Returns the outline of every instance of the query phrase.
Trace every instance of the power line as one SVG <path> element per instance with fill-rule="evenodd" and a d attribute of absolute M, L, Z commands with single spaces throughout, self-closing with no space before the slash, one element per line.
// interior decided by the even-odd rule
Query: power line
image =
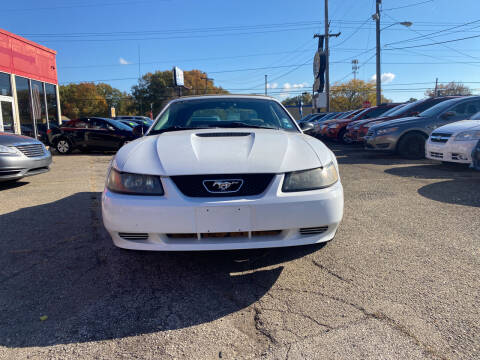
<path fill-rule="evenodd" d="M 476 23 L 480 22 L 480 20 L 476 20 L 471 22 L 470 22 L 460 25 L 452 27 L 442 30 L 424 35 L 422 35 L 415 37 L 407 39 L 397 41 L 385 44 L 384 46 L 388 46 L 394 44 L 405 42 L 413 41 L 417 41 L 423 38 L 427 37 L 427 38 L 432 36 L 433 35 L 439 34 L 448 31 L 461 27 L 467 26 Z"/>
<path fill-rule="evenodd" d="M 448 43 L 454 42 L 476 38 L 480 37 L 480 35 L 474 35 L 476 36 L 472 36 L 460 38 L 449 40 L 438 42 L 431 43 L 427 44 L 423 44 L 410 46 L 398 48 L 387 48 L 383 50 L 398 50 L 414 48 L 429 46 Z"/>
<path fill-rule="evenodd" d="M 388 11 L 400 9 L 417 6 L 432 2 L 435 0 L 427 0 L 425 1 L 424 1 L 416 3 L 406 5 L 392 8 L 384 9 L 381 10 L 383 11 Z"/>

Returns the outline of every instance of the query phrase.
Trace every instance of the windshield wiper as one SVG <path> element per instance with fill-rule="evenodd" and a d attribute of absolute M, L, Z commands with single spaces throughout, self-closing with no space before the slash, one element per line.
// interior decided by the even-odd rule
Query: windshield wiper
<path fill-rule="evenodd" d="M 266 129 L 270 129 L 279 130 L 279 128 L 278 127 L 264 126 L 258 125 L 254 125 L 242 122 L 230 122 L 228 123 L 215 126 L 217 128 L 249 128 Z"/>
<path fill-rule="evenodd" d="M 160 134 L 166 132 L 178 131 L 185 130 L 191 130 L 204 129 L 208 129 L 208 127 L 188 127 L 176 126 L 172 126 L 170 127 L 169 127 L 161 129 L 152 129 L 149 133 L 148 135 L 155 135 Z"/>

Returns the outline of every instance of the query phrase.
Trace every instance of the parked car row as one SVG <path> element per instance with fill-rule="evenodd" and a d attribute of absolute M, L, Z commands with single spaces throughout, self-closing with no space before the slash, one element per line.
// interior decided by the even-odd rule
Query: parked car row
<path fill-rule="evenodd" d="M 382 152 L 395 152 L 408 159 L 420 159 L 425 157 L 436 160 L 468 163 L 472 161 L 471 152 L 480 138 L 480 96 L 446 96 L 424 99 L 404 104 L 384 104 L 377 106 L 343 113 L 323 114 L 312 116 L 306 121 L 313 123 L 309 134 L 316 137 L 338 141 L 345 144 L 354 143 L 363 143 L 367 150 Z"/>

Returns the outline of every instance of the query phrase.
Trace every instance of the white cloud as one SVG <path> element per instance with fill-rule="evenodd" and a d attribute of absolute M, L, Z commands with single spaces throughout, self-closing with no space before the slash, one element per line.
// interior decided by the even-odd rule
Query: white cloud
<path fill-rule="evenodd" d="M 127 65 L 132 63 L 128 61 L 121 57 L 119 59 L 119 63 L 122 65 Z"/>
<path fill-rule="evenodd" d="M 282 91 L 277 97 L 278 99 L 283 100 L 286 98 L 290 96 L 299 95 L 299 94 L 300 93 L 296 92 L 294 94 L 290 94 L 291 91 L 295 89 L 301 89 L 309 86 L 307 82 L 300 83 L 296 83 L 292 84 L 288 82 L 285 82 L 282 87 Z"/>
<path fill-rule="evenodd" d="M 278 88 L 278 83 L 274 82 L 275 83 L 269 83 L 267 84 L 267 88 L 271 89 L 275 89 Z"/>
<path fill-rule="evenodd" d="M 381 81 L 383 84 L 387 84 L 392 82 L 396 76 L 396 75 L 390 72 L 386 73 L 383 73 L 381 76 Z M 376 74 L 373 74 L 371 78 L 372 81 L 376 81 Z"/>

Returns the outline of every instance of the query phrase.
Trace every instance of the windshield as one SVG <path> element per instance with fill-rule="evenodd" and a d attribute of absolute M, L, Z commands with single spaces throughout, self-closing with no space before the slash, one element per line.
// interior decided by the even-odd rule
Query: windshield
<path fill-rule="evenodd" d="M 112 120 L 106 119 L 105 119 L 109 124 L 118 129 L 122 130 L 126 130 L 131 131 L 132 129 L 132 128 L 119 121 Z"/>
<path fill-rule="evenodd" d="M 458 103 L 458 97 L 457 99 L 453 99 L 447 100 L 435 105 L 420 113 L 419 116 L 424 117 L 428 117 L 435 116 L 441 113 L 445 110 L 447 109 L 454 104 Z"/>
<path fill-rule="evenodd" d="M 290 131 L 299 131 L 288 114 L 276 101 L 264 99 L 232 98 L 217 98 L 179 101 L 171 103 L 156 121 L 149 133 L 153 134 L 171 129 L 180 130 L 184 128 L 190 129 L 203 128 L 246 128 L 250 127 L 255 128 L 263 128 L 282 129 Z"/>
<path fill-rule="evenodd" d="M 390 109 L 382 114 L 380 115 L 383 117 L 389 116 L 394 113 L 398 111 L 398 110 L 403 108 L 407 105 L 403 104 L 401 104 L 399 105 L 394 107 Z"/>

